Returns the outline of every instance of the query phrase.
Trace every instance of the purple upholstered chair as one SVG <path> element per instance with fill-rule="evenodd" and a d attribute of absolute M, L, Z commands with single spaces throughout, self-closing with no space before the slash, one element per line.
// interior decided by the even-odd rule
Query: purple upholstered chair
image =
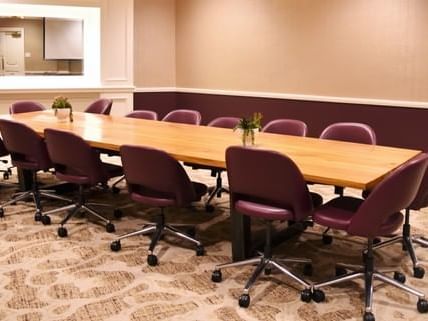
<path fill-rule="evenodd" d="M 100 98 L 91 103 L 84 111 L 84 112 L 89 113 L 99 114 L 108 115 L 110 114 L 113 102 L 111 99 L 101 98 Z"/>
<path fill-rule="evenodd" d="M 323 130 L 320 136 L 321 139 L 326 139 L 335 140 L 358 143 L 376 145 L 376 135 L 373 129 L 369 125 L 361 123 L 347 122 L 338 122 L 330 125 Z M 322 235 L 322 239 L 324 244 L 331 244 L 332 240 L 331 236 L 327 234 L 330 228 L 327 228 Z M 344 192 L 344 188 L 340 186 L 335 186 L 335 194 L 342 196 Z M 365 195 L 366 191 L 363 191 L 363 195 Z"/>
<path fill-rule="evenodd" d="M 156 112 L 155 111 L 147 110 L 136 110 L 134 111 L 129 113 L 125 115 L 125 117 L 136 118 L 150 120 L 158 120 L 158 116 Z"/>
<path fill-rule="evenodd" d="M 368 244 L 363 257 L 363 266 L 361 270 L 350 265 L 338 264 L 336 270 L 336 278 L 326 282 L 322 282 L 314 285 L 313 298 L 316 302 L 324 300 L 324 294 L 320 288 L 361 277 L 365 282 L 365 306 L 364 321 L 371 321 L 375 319 L 372 312 L 373 280 L 375 279 L 394 286 L 411 294 L 416 295 L 419 299 L 417 305 L 419 312 L 428 312 L 428 304 L 423 293 L 403 284 L 405 278 L 403 274 L 395 272 L 394 279 L 374 269 L 373 240 L 376 236 L 389 235 L 395 232 L 403 222 L 403 216 L 400 211 L 410 206 L 415 197 L 427 167 L 428 157 L 425 153 L 409 161 L 392 172 L 374 188 L 365 200 L 351 197 L 339 197 L 330 201 L 313 212 L 312 216 L 314 221 L 321 225 L 345 231 L 351 235 L 367 238 Z M 346 269 L 356 270 L 347 274 Z"/>
<path fill-rule="evenodd" d="M 325 128 L 320 135 L 320 139 L 324 139 L 337 140 L 358 143 L 376 145 L 376 136 L 374 131 L 369 125 L 361 123 L 345 122 L 341 122 L 332 124 Z"/>
<path fill-rule="evenodd" d="M 14 203 L 31 197 L 35 201 L 36 211 L 34 219 L 39 222 L 41 219 L 44 224 L 48 224 L 51 222 L 42 220 L 42 215 L 41 197 L 43 197 L 70 202 L 72 200 L 39 189 L 37 177 L 37 171 L 48 171 L 52 166 L 46 147 L 45 142 L 37 133 L 25 124 L 9 120 L 0 119 L 0 129 L 6 149 L 11 153 L 12 164 L 21 170 L 31 171 L 33 183 L 31 190 L 16 194 L 11 200 L 0 205 L 0 217 L 4 215 L 4 207 Z"/>
<path fill-rule="evenodd" d="M 292 119 L 277 119 L 271 121 L 264 126 L 262 130 L 264 132 L 280 134 L 286 135 L 301 136 L 306 136 L 307 132 L 307 125 L 303 121 Z"/>
<path fill-rule="evenodd" d="M 405 213 L 405 221 L 402 228 L 402 235 L 397 236 L 377 244 L 372 248 L 376 249 L 381 248 L 398 242 L 402 242 L 403 246 L 403 250 L 406 250 L 410 257 L 412 261 L 413 267 L 413 276 L 419 278 L 423 278 L 425 274 L 425 271 L 423 267 L 420 263 L 416 256 L 415 251 L 413 246 L 413 242 L 420 244 L 423 246 L 428 247 L 428 239 L 422 236 L 412 236 L 411 232 L 410 219 L 410 210 L 418 211 L 423 208 L 428 207 L 428 169 L 425 173 L 415 198 L 411 204 L 406 208 Z"/>
<path fill-rule="evenodd" d="M 80 137 L 72 133 L 64 131 L 52 129 L 45 129 L 44 134 L 49 154 L 55 169 L 55 174 L 60 180 L 75 184 L 79 186 L 78 202 L 64 207 L 54 209 L 44 213 L 43 218 L 47 217 L 51 214 L 63 211 L 68 211 L 68 213 L 60 223 L 57 234 L 61 237 L 66 237 L 68 233 L 64 225 L 75 214 L 80 211 L 84 211 L 96 217 L 106 223 L 106 231 L 110 233 L 115 231 L 114 225 L 91 207 L 99 205 L 106 206 L 106 204 L 91 203 L 87 203 L 85 198 L 84 191 L 86 187 L 95 186 L 99 184 L 106 184 L 109 179 L 124 174 L 120 166 L 104 163 L 100 160 L 98 152 Z M 121 212 L 117 210 L 113 214 L 116 218 L 121 216 Z"/>
<path fill-rule="evenodd" d="M 300 171 L 294 162 L 286 156 L 273 151 L 233 146 L 226 149 L 226 161 L 230 192 L 232 201 L 231 205 L 237 213 L 265 220 L 266 226 L 266 237 L 264 253 L 258 257 L 242 261 L 217 265 L 212 273 L 212 281 L 220 282 L 222 278 L 221 269 L 240 266 L 257 264 L 257 267 L 245 286 L 243 293 L 239 299 L 239 306 L 248 308 L 250 301 L 249 290 L 261 273 L 266 269 L 269 273 L 272 266 L 288 276 L 306 288 L 302 291 L 301 299 L 305 301 L 311 301 L 311 284 L 295 274 L 279 262 L 288 262 L 286 261 L 305 263 L 306 274 L 311 272 L 311 260 L 305 259 L 276 259 L 272 257 L 271 241 L 272 221 L 287 221 L 302 222 L 313 212 L 313 200 Z M 323 200 L 317 200 L 319 205 Z"/>
<path fill-rule="evenodd" d="M 12 114 L 23 113 L 27 112 L 42 111 L 46 109 L 43 105 L 37 102 L 33 101 L 17 101 L 12 104 L 9 108 L 9 113 Z"/>
<path fill-rule="evenodd" d="M 136 202 L 155 207 L 160 207 L 161 211 L 157 223 L 147 224 L 140 230 L 123 235 L 111 243 L 111 251 L 119 251 L 121 248 L 120 240 L 132 236 L 152 233 L 151 242 L 148 251 L 147 263 L 152 266 L 157 265 L 158 260 L 153 251 L 164 231 L 191 242 L 196 245 L 196 255 L 204 255 L 204 249 L 201 243 L 192 237 L 180 231 L 173 226 L 165 223 L 165 218 L 164 211 L 165 207 L 184 207 L 188 206 L 193 202 L 199 201 L 206 192 L 207 188 L 204 184 L 192 182 L 179 162 L 163 151 L 146 147 L 125 145 L 120 147 L 120 152 L 125 175 L 131 199 Z"/>
<path fill-rule="evenodd" d="M 179 109 L 169 112 L 162 120 L 162 121 L 187 124 L 199 125 L 201 121 L 201 115 L 199 111 L 186 109 Z"/>

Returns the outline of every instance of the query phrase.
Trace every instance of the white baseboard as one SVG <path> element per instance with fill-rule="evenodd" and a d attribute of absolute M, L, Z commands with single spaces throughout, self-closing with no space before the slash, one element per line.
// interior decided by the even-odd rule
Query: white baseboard
<path fill-rule="evenodd" d="M 135 92 L 149 93 L 150 92 L 170 92 L 187 93 L 204 94 L 217 95 L 240 96 L 250 97 L 271 98 L 293 100 L 310 101 L 329 102 L 336 103 L 355 104 L 374 105 L 392 107 L 424 108 L 428 108 L 428 102 L 394 100 L 365 98 L 347 97 L 324 96 L 296 94 L 285 93 L 265 92 L 244 91 L 226 90 L 195 88 L 171 87 L 143 87 L 141 88 L 136 88 Z"/>

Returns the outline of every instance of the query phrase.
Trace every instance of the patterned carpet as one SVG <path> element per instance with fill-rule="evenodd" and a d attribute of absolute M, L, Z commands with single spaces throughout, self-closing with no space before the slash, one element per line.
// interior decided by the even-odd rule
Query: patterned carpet
<path fill-rule="evenodd" d="M 116 234 L 106 234 L 104 227 L 87 221 L 85 217 L 77 217 L 68 224 L 69 237 L 61 240 L 56 233 L 60 216 L 53 216 L 51 227 L 33 221 L 34 207 L 29 203 L 20 203 L 6 208 L 5 217 L 0 222 L 0 320 L 35 321 L 47 320 L 62 321 L 111 321 L 188 320 L 255 321 L 293 320 L 318 321 L 361 320 L 363 301 L 361 280 L 325 289 L 327 299 L 323 304 L 300 302 L 300 288 L 287 277 L 274 272 L 269 276 L 263 276 L 251 291 L 251 306 L 247 309 L 239 308 L 237 300 L 252 269 L 248 267 L 223 270 L 223 282 L 218 284 L 211 281 L 211 272 L 215 264 L 226 262 L 230 259 L 228 195 L 215 200 L 216 210 L 211 214 L 204 212 L 202 202 L 190 210 L 169 210 L 167 220 L 198 224 L 197 234 L 206 247 L 206 255 L 198 258 L 190 244 L 166 236 L 155 250 L 160 262 L 155 268 L 146 264 L 148 237 L 135 237 L 123 240 L 121 252 L 112 252 L 108 246 L 115 236 L 139 228 L 143 223 L 152 219 L 156 211 L 139 206 L 125 206 L 123 219 L 115 222 Z M 314 274 L 310 279 L 316 281 L 327 279 L 334 273 L 334 261 L 358 264 L 363 240 L 335 233 L 332 245 L 323 245 L 320 238 L 320 228 L 315 227 L 274 249 L 277 254 L 313 258 Z M 420 315 L 416 309 L 416 299 L 390 286 L 380 285 L 375 288 L 374 311 L 377 320 L 427 320 L 427 315 Z M 407 283 L 428 293 L 428 277 L 422 280 L 411 277 L 411 264 L 399 244 L 377 251 L 376 265 L 398 266 L 407 274 Z M 94 196 L 99 201 L 108 201 L 122 207 L 128 203 L 126 191 L 117 195 L 96 192 Z M 415 232 L 428 234 L 428 216 L 415 212 L 412 218 Z M 192 178 L 212 185 L 215 180 L 203 171 L 191 171 Z M 331 187 L 314 185 L 311 189 L 323 194 L 326 200 L 333 196 Z M 416 252 L 428 271 L 428 250 L 418 247 Z M 8 199 L 13 189 L 1 188 L 0 198 L 2 202 Z M 45 203 L 44 208 L 48 209 L 58 204 Z M 301 267 L 295 266 L 296 272 L 301 273 Z M 44 180 L 51 180 L 45 173 Z M 356 191 L 346 190 L 349 195 Z"/>

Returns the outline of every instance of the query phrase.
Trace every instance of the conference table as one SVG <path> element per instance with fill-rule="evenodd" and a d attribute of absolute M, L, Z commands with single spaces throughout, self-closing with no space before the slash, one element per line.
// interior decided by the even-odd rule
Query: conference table
<path fill-rule="evenodd" d="M 225 168 L 225 151 L 230 145 L 241 145 L 241 139 L 238 133 L 228 129 L 139 119 L 86 113 L 74 112 L 74 121 L 59 122 L 56 118 L 52 109 L 40 112 L 34 112 L 0 116 L 0 118 L 9 119 L 24 123 L 42 136 L 45 128 L 53 128 L 72 132 L 83 137 L 92 147 L 117 152 L 122 144 L 142 145 L 157 148 L 165 151 L 179 161 Z M 257 133 L 254 148 L 274 150 L 289 156 L 298 166 L 306 180 L 315 183 L 328 184 L 365 190 L 370 190 L 394 169 L 421 152 L 416 150 L 344 142 L 266 133 Z M 235 212 L 231 206 L 231 230 L 232 254 L 234 261 L 250 255 L 251 247 L 250 219 Z"/>

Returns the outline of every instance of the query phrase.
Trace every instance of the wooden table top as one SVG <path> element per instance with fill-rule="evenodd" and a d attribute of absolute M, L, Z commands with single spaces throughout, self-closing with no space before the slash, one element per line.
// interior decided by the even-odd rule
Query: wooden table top
<path fill-rule="evenodd" d="M 58 122 L 51 109 L 43 112 L 35 112 L 0 116 L 1 118 L 12 119 L 23 122 L 42 135 L 45 128 L 53 128 L 70 131 L 81 136 L 94 147 L 117 151 L 122 144 L 144 145 L 164 150 L 178 160 L 183 161 L 225 168 L 225 151 L 228 146 L 241 144 L 239 133 L 228 129 L 163 122 L 113 116 L 74 112 L 74 122 Z M 389 172 L 411 158 L 421 151 L 372 145 L 359 144 L 313 138 L 263 133 L 256 133 L 256 148 L 272 149 L 287 155 L 295 161 L 307 181 L 366 189 L 372 188 Z"/>

